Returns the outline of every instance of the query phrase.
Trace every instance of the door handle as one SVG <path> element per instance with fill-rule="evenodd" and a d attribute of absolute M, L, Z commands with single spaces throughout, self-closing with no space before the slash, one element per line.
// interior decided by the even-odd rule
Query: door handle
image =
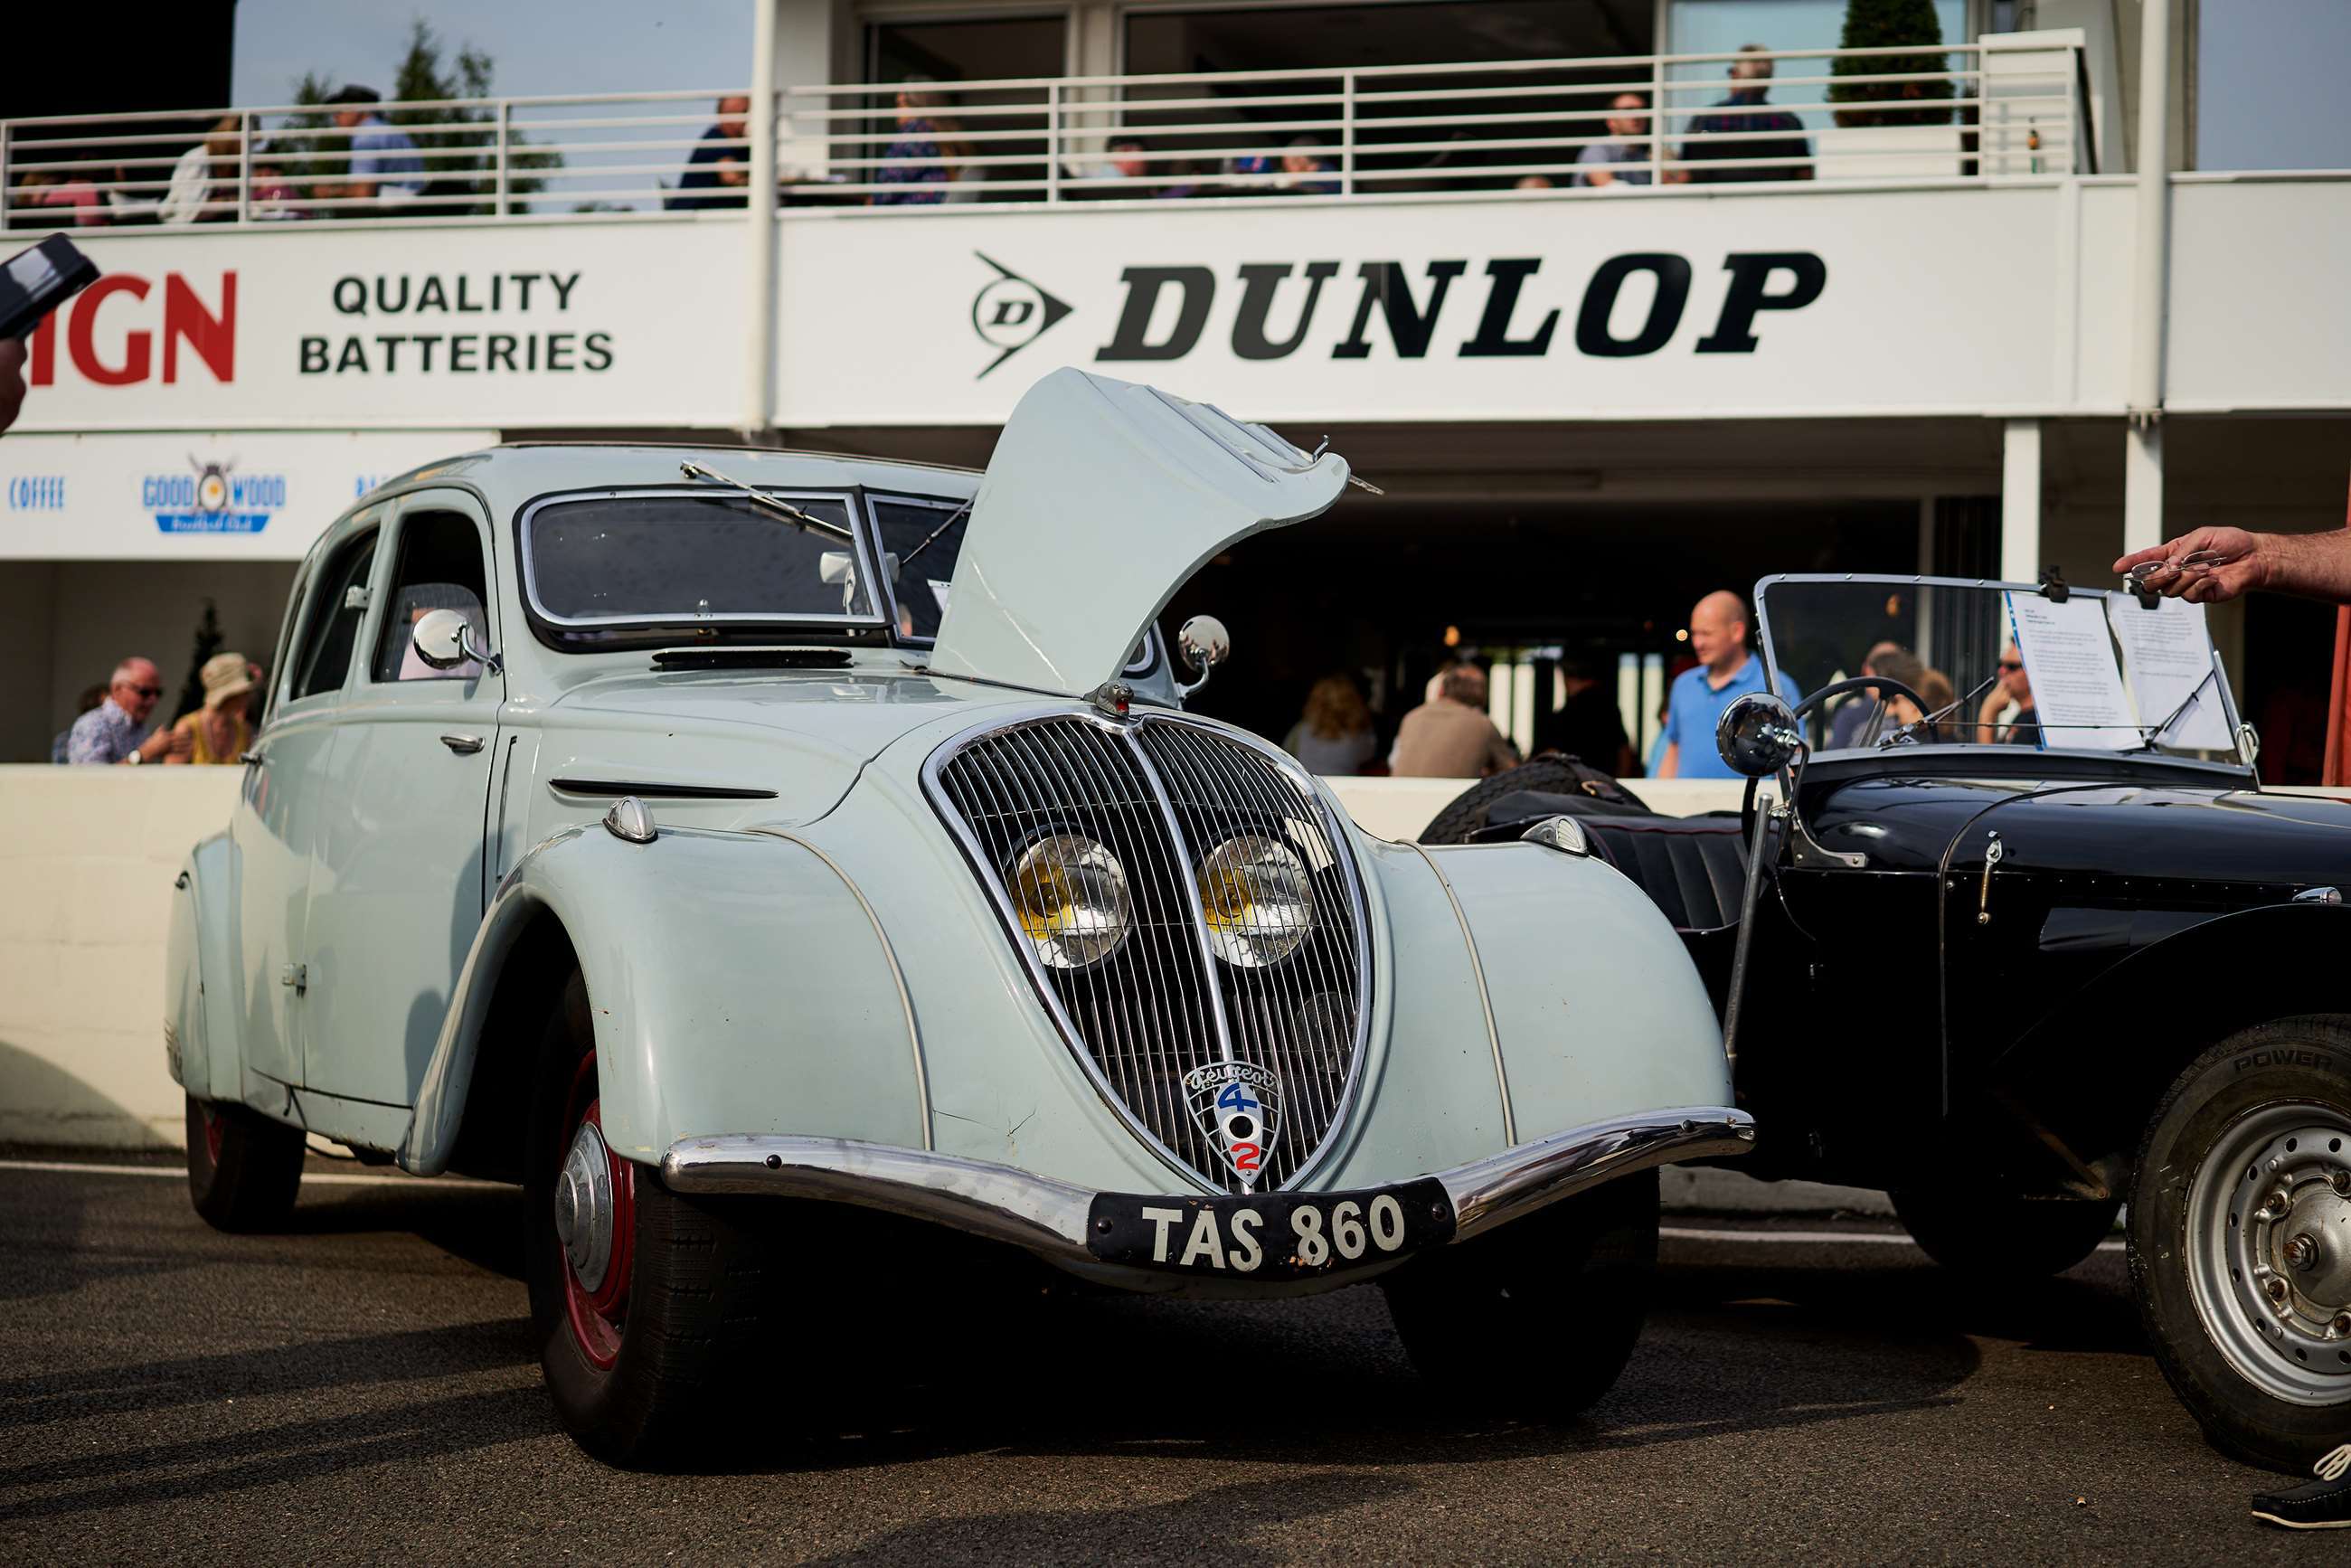
<path fill-rule="evenodd" d="M 469 755 L 479 752 L 485 745 L 484 738 L 479 736 L 455 733 L 444 733 L 440 737 L 443 744 L 457 755 Z"/>
<path fill-rule="evenodd" d="M 267 760 L 266 754 L 258 750 L 247 750 L 238 754 L 237 761 L 247 768 L 265 766 Z"/>
<path fill-rule="evenodd" d="M 282 986 L 293 988 L 298 996 L 307 992 L 307 964 L 289 964 L 281 967 L 280 982 Z"/>
<path fill-rule="evenodd" d="M 1989 896 L 1994 871 L 2004 858 L 2004 849 L 1996 830 L 1989 834 L 1980 887 L 1977 920 L 1979 925 L 1988 925 L 1991 919 L 1989 910 Z"/>

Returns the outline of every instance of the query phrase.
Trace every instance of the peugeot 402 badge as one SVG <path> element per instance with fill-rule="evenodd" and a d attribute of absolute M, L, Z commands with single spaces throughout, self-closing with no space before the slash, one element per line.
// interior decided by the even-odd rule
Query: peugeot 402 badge
<path fill-rule="evenodd" d="M 1268 1069 L 1242 1061 L 1221 1061 L 1194 1070 L 1184 1080 L 1191 1111 L 1221 1155 L 1247 1188 L 1254 1189 L 1263 1166 L 1266 1151 L 1271 1147 L 1279 1124 L 1280 1088 L 1278 1077 Z"/>

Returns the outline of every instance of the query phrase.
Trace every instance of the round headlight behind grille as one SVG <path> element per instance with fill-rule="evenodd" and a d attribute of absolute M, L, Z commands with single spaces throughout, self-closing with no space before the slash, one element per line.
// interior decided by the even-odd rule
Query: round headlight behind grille
<path fill-rule="evenodd" d="M 1211 852 L 1201 864 L 1196 881 L 1211 943 L 1220 957 L 1238 967 L 1255 968 L 1277 963 L 1297 949 L 1313 928 L 1315 914 L 1311 877 L 1296 852 L 1270 837 L 1251 834 L 1229 839 Z"/>
<path fill-rule="evenodd" d="M 1034 841 L 1019 855 L 1008 881 L 1016 919 L 1044 963 L 1058 969 L 1081 969 L 1114 951 L 1132 928 L 1132 904 L 1125 869 L 1104 845 L 1082 835 L 1060 832 Z"/>

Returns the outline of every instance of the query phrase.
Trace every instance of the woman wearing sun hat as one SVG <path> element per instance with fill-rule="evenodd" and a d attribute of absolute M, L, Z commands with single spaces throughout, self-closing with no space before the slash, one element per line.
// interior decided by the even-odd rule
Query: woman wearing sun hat
<path fill-rule="evenodd" d="M 171 758 L 171 761 L 214 765 L 235 764 L 250 745 L 251 730 L 243 700 L 252 689 L 251 666 L 242 653 L 224 651 L 205 662 L 199 674 L 205 696 L 202 709 L 179 717 L 173 728 L 189 732 L 193 742 L 191 755 Z"/>

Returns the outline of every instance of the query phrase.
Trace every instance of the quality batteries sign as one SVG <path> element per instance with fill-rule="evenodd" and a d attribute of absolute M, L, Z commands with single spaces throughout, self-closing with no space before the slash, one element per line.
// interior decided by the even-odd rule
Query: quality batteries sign
<path fill-rule="evenodd" d="M 12 431 L 0 444 L 0 559 L 293 559 L 300 558 L 327 524 L 385 479 L 489 444 L 497 434 L 482 428 L 387 433 L 259 432 L 46 434 Z"/>
<path fill-rule="evenodd" d="M 132 230 L 76 236 L 105 276 L 45 322 L 30 341 L 22 431 L 561 426 L 736 423 L 740 415 L 740 225 L 617 223 L 417 228 L 383 223 L 314 231 L 298 225 L 215 231 Z M 156 515 L 224 532 L 269 510 L 263 472 L 247 465 L 212 476 L 177 465 L 156 472 Z"/>

